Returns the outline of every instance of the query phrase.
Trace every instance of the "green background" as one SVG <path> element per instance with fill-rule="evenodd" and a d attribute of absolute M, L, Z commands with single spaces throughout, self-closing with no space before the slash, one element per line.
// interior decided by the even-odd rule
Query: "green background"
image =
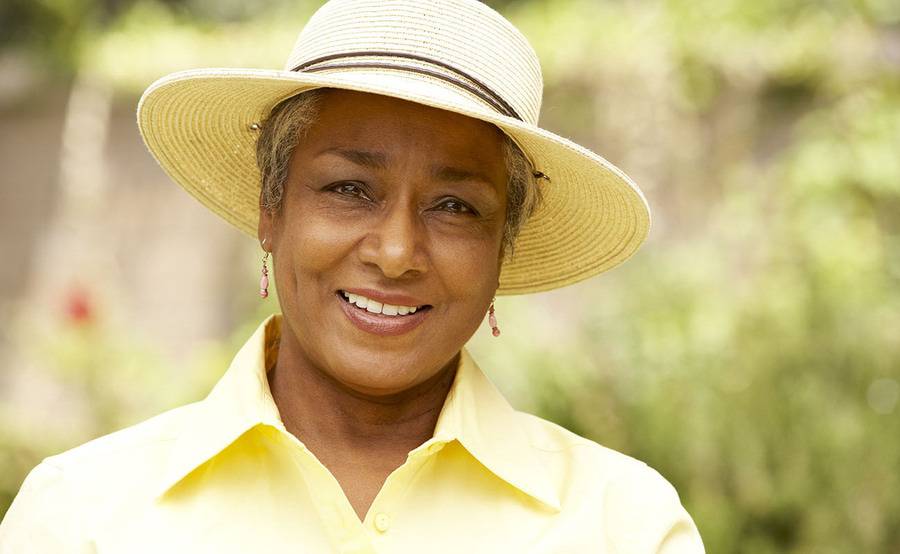
<path fill-rule="evenodd" d="M 468 347 L 514 404 L 651 464 L 674 484 L 712 553 L 900 553 L 900 44 L 900 2 L 866 0 L 661 0 L 631 1 L 523 0 L 491 3 L 528 35 L 541 59 L 546 80 L 541 125 L 588 146 L 622 168 L 645 189 L 655 217 L 650 239 L 630 261 L 607 274 L 553 293 L 498 299 L 497 314 L 503 334 L 496 340 L 483 327 Z M 22 60 L 36 76 L 34 90 L 63 90 L 86 78 L 110 87 L 118 104 L 132 110 L 141 91 L 158 76 L 180 69 L 208 66 L 280 67 L 298 31 L 318 3 L 267 1 L 12 0 L 0 6 L 0 51 Z M 47 418 L 67 418 L 66 432 L 36 430 L 10 401 L 0 413 L 0 514 L 4 513 L 29 469 L 45 457 L 186 402 L 202 398 L 250 331 L 278 303 L 229 302 L 234 328 L 183 356 L 176 380 L 159 378 L 166 360 L 157 344 L 131 329 L 105 320 L 102 311 L 58 316 L 53 334 L 28 339 L 40 369 L 88 408 L 69 413 L 41 404 Z M 258 251 L 248 245 L 235 292 L 254 289 Z M 25 94 L 0 114 L 17 117 L 36 109 Z M 10 318 L 2 325 L 12 333 L 26 333 Z"/>

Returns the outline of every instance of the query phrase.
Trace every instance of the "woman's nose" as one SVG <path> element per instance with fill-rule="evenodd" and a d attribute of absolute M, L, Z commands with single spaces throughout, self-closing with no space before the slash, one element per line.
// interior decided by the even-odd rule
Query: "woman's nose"
<path fill-rule="evenodd" d="M 423 248 L 424 241 L 422 225 L 414 208 L 398 204 L 385 210 L 380 217 L 375 219 L 372 227 L 368 232 L 359 249 L 360 259 L 365 263 L 378 267 L 385 277 L 393 279 L 408 277 L 414 274 L 423 273 L 426 269 L 426 258 Z"/>

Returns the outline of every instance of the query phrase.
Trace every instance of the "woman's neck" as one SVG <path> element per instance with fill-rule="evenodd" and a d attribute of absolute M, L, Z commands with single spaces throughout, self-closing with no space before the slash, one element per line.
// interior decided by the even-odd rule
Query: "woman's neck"
<path fill-rule="evenodd" d="M 456 373 L 458 354 L 429 380 L 402 391 L 386 395 L 363 394 L 336 380 L 323 371 L 306 362 L 295 342 L 282 334 L 278 347 L 274 366 L 268 373 L 269 386 L 285 427 L 315 453 L 325 455 L 326 451 L 350 453 L 371 453 L 402 452 L 404 457 L 406 453 L 431 437 L 439 415 Z"/>

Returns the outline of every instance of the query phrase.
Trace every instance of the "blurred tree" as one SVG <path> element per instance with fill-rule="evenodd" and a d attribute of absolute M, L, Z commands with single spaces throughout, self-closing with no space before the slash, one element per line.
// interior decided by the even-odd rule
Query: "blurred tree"
<path fill-rule="evenodd" d="M 82 64 L 83 50 L 110 28 L 119 19 L 139 5 L 158 5 L 186 20 L 199 24 L 211 24 L 245 20 L 269 10 L 309 4 L 305 1 L 273 0 L 257 0 L 253 2 L 234 0 L 7 0 L 0 5 L 0 50 L 15 48 L 27 51 L 39 63 L 48 65 L 51 69 L 72 75 Z"/>

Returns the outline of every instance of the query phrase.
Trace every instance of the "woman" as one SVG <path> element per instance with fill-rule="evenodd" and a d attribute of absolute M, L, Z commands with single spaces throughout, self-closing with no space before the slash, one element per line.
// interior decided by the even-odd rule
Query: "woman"
<path fill-rule="evenodd" d="M 260 295 L 268 296 L 270 254 L 282 312 L 263 321 L 207 398 L 44 460 L 28 477 L 0 529 L 0 552 L 536 552 L 695 553 L 704 551 L 697 530 L 668 481 L 646 465 L 509 406 L 463 348 L 488 311 L 493 334 L 500 335 L 492 300 L 496 294 L 533 292 L 567 285 L 611 268 L 630 256 L 646 236 L 650 218 L 643 196 L 625 175 L 595 154 L 536 126 L 542 86 L 537 58 L 524 37 L 502 17 L 476 0 L 331 0 L 316 13 L 302 32 L 284 70 L 196 70 L 170 75 L 148 88 L 138 108 L 140 128 L 150 151 L 175 180 L 216 213 L 259 239 L 263 253 Z"/>

